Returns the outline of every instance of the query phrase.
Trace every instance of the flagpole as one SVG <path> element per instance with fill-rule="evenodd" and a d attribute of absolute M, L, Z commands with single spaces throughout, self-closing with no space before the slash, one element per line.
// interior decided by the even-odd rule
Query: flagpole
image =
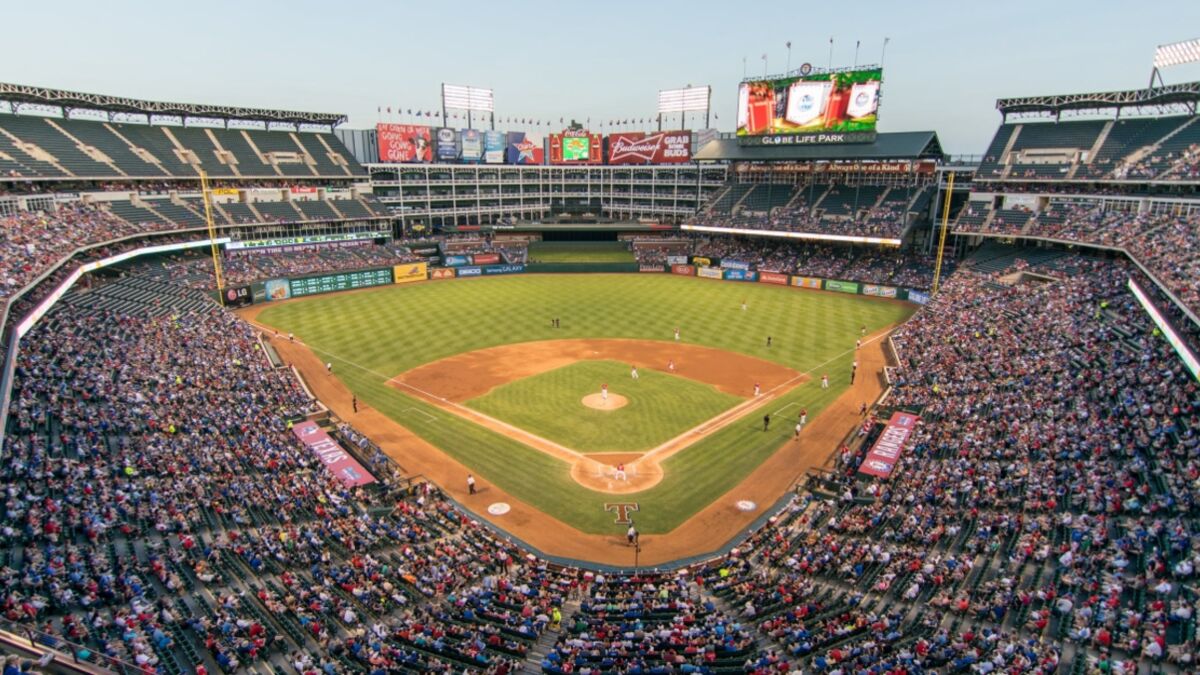
<path fill-rule="evenodd" d="M 787 64 L 785 72 L 785 76 L 790 74 L 790 67 L 791 49 L 792 45 L 791 41 L 786 41 L 787 55 Z"/>
<path fill-rule="evenodd" d="M 747 57 L 743 56 L 743 80 L 745 80 L 747 76 Z"/>
<path fill-rule="evenodd" d="M 861 44 L 861 40 L 857 40 L 856 45 L 854 61 L 854 66 L 857 67 L 858 60 L 859 56 L 859 51 Z"/>
<path fill-rule="evenodd" d="M 885 61 L 886 50 L 887 46 L 891 38 L 885 37 L 881 53 L 880 63 L 881 69 Z"/>

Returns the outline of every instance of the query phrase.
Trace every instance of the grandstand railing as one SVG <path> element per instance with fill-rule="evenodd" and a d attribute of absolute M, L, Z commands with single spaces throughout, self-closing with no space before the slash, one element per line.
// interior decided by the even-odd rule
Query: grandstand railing
<path fill-rule="evenodd" d="M 0 651 L 8 651 L 12 653 L 23 653 L 43 658 L 47 653 L 53 655 L 52 663 L 55 667 L 89 675 L 97 675 L 103 673 L 139 674 L 145 672 L 137 664 L 98 653 L 91 649 L 56 636 L 51 635 L 31 626 L 5 620 L 0 622 Z M 60 646 L 70 647 L 70 653 L 65 652 Z M 86 653 L 91 655 L 81 660 L 80 655 Z"/>

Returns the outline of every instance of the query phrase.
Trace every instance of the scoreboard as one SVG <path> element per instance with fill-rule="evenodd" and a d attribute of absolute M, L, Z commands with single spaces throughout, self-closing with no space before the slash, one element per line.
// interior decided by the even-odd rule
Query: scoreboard
<path fill-rule="evenodd" d="M 297 297 L 346 290 L 393 284 L 393 269 L 389 267 L 333 274 L 314 276 L 290 280 L 290 297 Z"/>

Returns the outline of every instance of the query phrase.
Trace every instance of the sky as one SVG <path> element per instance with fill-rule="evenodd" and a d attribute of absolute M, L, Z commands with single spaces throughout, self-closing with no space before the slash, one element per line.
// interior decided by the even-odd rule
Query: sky
<path fill-rule="evenodd" d="M 350 128 L 369 128 L 379 121 L 378 107 L 439 109 L 442 82 L 495 89 L 497 116 L 557 120 L 593 121 L 653 117 L 659 89 L 711 84 L 714 128 L 733 131 L 737 84 L 745 74 L 780 73 L 790 64 L 829 65 L 831 36 L 835 67 L 857 63 L 884 63 L 879 131 L 936 130 L 948 153 L 981 154 L 1000 122 L 996 98 L 1142 88 L 1149 82 L 1154 46 L 1200 37 L 1200 1 L 1039 0 L 812 3 L 759 0 L 746 5 L 738 2 L 559 1 L 457 2 L 314 1 L 96 2 L 57 0 L 53 2 L 10 2 L 3 6 L 5 32 L 0 81 L 155 100 L 344 113 Z M 1200 64 L 1164 71 L 1167 84 L 1200 80 Z M 704 125 L 696 116 L 688 128 Z M 382 121 L 413 121 L 393 116 Z"/>

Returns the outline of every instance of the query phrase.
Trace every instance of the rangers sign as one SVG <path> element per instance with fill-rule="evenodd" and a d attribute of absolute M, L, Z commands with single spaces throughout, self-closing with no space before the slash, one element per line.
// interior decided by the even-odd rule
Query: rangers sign
<path fill-rule="evenodd" d="M 670 131 L 648 135 L 641 132 L 611 134 L 608 138 L 609 147 L 608 160 L 609 165 L 632 164 L 658 164 L 685 163 L 691 160 L 691 131 Z"/>

